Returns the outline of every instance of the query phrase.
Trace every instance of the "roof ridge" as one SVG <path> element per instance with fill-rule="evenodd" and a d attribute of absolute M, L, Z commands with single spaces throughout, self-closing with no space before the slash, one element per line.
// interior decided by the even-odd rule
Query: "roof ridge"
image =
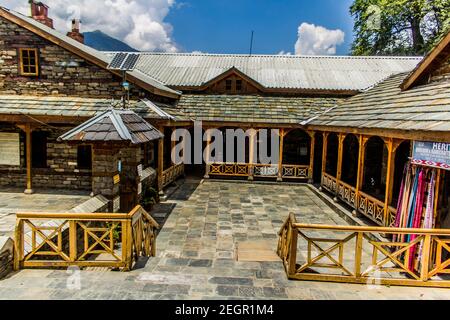
<path fill-rule="evenodd" d="M 385 59 L 406 60 L 418 60 L 424 58 L 421 56 L 363 56 L 341 55 L 289 55 L 267 54 L 251 54 L 253 55 L 245 54 L 221 53 L 215 53 L 175 52 L 160 52 L 142 51 L 136 53 L 143 55 L 160 55 L 187 56 L 200 56 L 237 57 L 264 57 L 281 58 L 312 59 L 316 58 L 329 59 L 372 59 L 381 60 Z M 109 51 L 105 53 L 115 53 L 115 51 Z"/>

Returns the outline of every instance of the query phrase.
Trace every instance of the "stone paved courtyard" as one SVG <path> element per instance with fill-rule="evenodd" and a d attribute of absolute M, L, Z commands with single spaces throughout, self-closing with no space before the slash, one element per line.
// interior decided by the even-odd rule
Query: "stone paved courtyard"
<path fill-rule="evenodd" d="M 90 199 L 89 192 L 84 192 L 53 190 L 36 190 L 36 193 L 29 195 L 25 195 L 22 189 L 9 188 L 2 188 L 0 191 L 0 236 L 11 236 L 13 233 L 16 220 L 15 213 L 20 212 L 66 212 L 87 200 Z"/>
<path fill-rule="evenodd" d="M 169 201 L 158 206 L 153 215 L 165 210 L 172 211 L 157 239 L 157 257 L 139 263 L 138 268 L 128 273 L 108 271 L 24 270 L 11 275 L 8 279 L 0 280 L 0 299 L 237 299 L 450 299 L 450 289 L 394 287 L 371 287 L 359 285 L 287 280 L 281 261 L 261 262 L 248 262 L 236 261 L 235 256 L 236 245 L 243 241 L 269 240 L 274 251 L 276 246 L 278 230 L 289 212 L 296 212 L 298 220 L 309 223 L 332 224 L 347 224 L 306 185 L 259 184 L 207 181 L 199 185 L 188 181 L 170 197 Z"/>

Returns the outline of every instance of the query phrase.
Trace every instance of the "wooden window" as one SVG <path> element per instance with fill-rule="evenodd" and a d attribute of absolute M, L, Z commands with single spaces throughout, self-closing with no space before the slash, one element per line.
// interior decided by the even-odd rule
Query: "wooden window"
<path fill-rule="evenodd" d="M 238 92 L 242 91 L 242 80 L 238 80 L 240 79 L 236 80 L 236 91 Z"/>
<path fill-rule="evenodd" d="M 90 145 L 79 145 L 77 149 L 77 165 L 79 169 L 91 169 L 92 167 L 92 149 Z"/>
<path fill-rule="evenodd" d="M 19 59 L 20 73 L 21 75 L 30 76 L 37 76 L 39 72 L 38 56 L 38 52 L 37 49 L 19 49 Z"/>
<path fill-rule="evenodd" d="M 226 92 L 227 91 L 232 91 L 232 80 L 226 80 L 225 85 Z"/>
<path fill-rule="evenodd" d="M 47 168 L 47 136 L 46 132 L 42 132 L 36 131 L 37 132 L 32 132 L 32 167 L 35 168 Z"/>

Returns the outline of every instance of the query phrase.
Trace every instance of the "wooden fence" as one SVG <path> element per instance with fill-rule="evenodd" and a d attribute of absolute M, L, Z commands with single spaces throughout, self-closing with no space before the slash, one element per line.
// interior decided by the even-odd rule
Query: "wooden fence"
<path fill-rule="evenodd" d="M 156 245 L 156 229 L 160 228 L 155 220 L 140 206 L 136 206 L 129 214 L 119 213 L 18 213 L 15 234 L 15 244 L 14 269 L 33 267 L 66 267 L 70 266 L 89 267 L 102 267 L 121 268 L 125 270 L 130 270 L 135 260 L 141 256 L 151 257 L 155 255 Z"/>
<path fill-rule="evenodd" d="M 450 273 L 450 238 L 450 229 L 416 229 L 377 227 L 347 226 L 314 225 L 297 223 L 295 216 L 291 213 L 279 232 L 278 253 L 284 264 L 288 279 L 324 281 L 368 284 L 443 287 L 450 287 L 450 280 L 446 275 Z M 378 234 L 387 234 L 392 238 L 395 234 L 398 239 L 391 241 L 382 241 Z M 413 260 L 409 258 L 419 253 L 420 257 Z"/>
<path fill-rule="evenodd" d="M 183 175 L 184 175 L 184 164 L 179 164 L 171 167 L 163 171 L 162 174 L 161 183 L 160 181 L 161 188 L 164 188 L 173 182 L 178 178 Z"/>
<path fill-rule="evenodd" d="M 279 164 L 260 164 L 238 163 L 229 163 L 217 162 L 215 163 L 207 164 L 207 171 L 209 175 L 214 176 L 244 177 L 278 178 L 295 179 L 308 179 L 310 176 L 310 169 L 308 165 L 291 165 L 285 164 L 281 165 L 281 175 L 280 172 Z"/>

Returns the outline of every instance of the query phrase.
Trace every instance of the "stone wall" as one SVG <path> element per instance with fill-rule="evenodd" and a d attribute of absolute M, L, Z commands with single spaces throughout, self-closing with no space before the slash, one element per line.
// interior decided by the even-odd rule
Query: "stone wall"
<path fill-rule="evenodd" d="M 64 143 L 60 143 L 56 141 L 57 137 L 68 130 L 69 128 L 54 129 L 48 128 L 43 128 L 38 130 L 47 132 L 47 168 L 34 168 L 32 171 L 32 182 L 33 188 L 48 188 L 86 190 L 91 190 L 91 170 L 77 168 L 77 146 L 71 146 Z M 20 136 L 21 162 L 21 166 L 10 166 L 0 165 L 0 186 L 6 186 L 24 188 L 26 187 L 26 171 L 25 148 L 25 134 L 19 129 L 9 125 L 0 125 L 0 131 L 5 132 L 19 132 Z"/>
<path fill-rule="evenodd" d="M 450 57 L 448 60 L 443 63 L 432 73 L 431 78 L 431 82 L 446 81 L 450 80 Z"/>
<path fill-rule="evenodd" d="M 121 78 L 104 69 L 97 66 L 83 59 L 39 36 L 5 19 L 0 16 L 0 94 L 48 95 L 73 96 L 96 98 L 120 99 L 122 95 Z M 37 48 L 39 57 L 39 76 L 21 76 L 19 72 L 19 48 Z M 144 97 L 163 102 L 169 102 L 164 98 L 155 96 L 144 90 L 132 86 L 131 93 L 131 98 L 136 99 Z"/>

